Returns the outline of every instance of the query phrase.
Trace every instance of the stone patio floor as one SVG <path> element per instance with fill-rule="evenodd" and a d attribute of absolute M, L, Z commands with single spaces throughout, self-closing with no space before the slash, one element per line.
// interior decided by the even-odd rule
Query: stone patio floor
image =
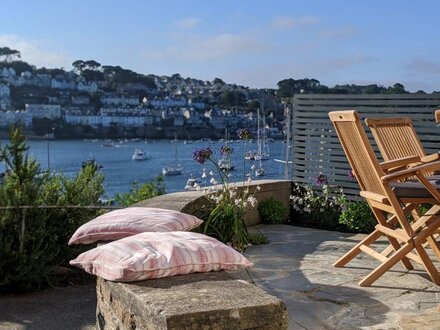
<path fill-rule="evenodd" d="M 258 286 L 281 299 L 286 303 L 290 320 L 288 329 L 440 329 L 440 313 L 437 309 L 440 302 L 440 287 L 432 283 L 421 268 L 408 272 L 399 264 L 385 274 L 370 287 L 361 287 L 356 283 L 378 265 L 377 261 L 364 254 L 354 259 L 343 268 L 332 267 L 333 263 L 365 236 L 282 225 L 256 227 L 269 238 L 271 244 L 251 247 L 244 253 L 255 264 L 249 271 L 250 276 Z M 376 244 L 386 245 L 385 241 Z M 440 265 L 436 263 L 438 270 Z"/>
<path fill-rule="evenodd" d="M 377 265 L 376 261 L 365 255 L 356 258 L 344 268 L 335 268 L 331 264 L 358 242 L 363 236 L 283 225 L 252 227 L 264 233 L 271 242 L 267 245 L 256 246 L 248 248 L 245 254 L 255 265 L 247 271 L 236 275 L 247 280 L 251 279 L 266 291 L 280 298 L 286 303 L 290 320 L 288 329 L 418 329 L 440 329 L 440 313 L 437 309 L 440 302 L 440 287 L 433 284 L 421 269 L 406 272 L 399 264 L 370 287 L 360 287 L 356 283 Z M 0 296 L 0 329 L 90 329 L 94 327 L 96 300 L 95 287 L 92 285 L 61 287 L 18 296 L 4 295 Z M 440 269 L 439 262 L 435 265 Z"/>

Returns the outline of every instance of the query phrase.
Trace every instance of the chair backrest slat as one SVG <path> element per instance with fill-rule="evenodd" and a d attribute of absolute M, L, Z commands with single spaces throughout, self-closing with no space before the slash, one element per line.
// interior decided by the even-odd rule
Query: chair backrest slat
<path fill-rule="evenodd" d="M 330 119 L 335 127 L 338 136 L 361 189 L 367 191 L 384 196 L 388 196 L 380 177 L 385 174 L 381 168 L 366 134 L 361 124 L 357 111 L 352 111 L 337 111 L 329 113 Z"/>
<path fill-rule="evenodd" d="M 412 121 L 410 118 L 402 117 L 404 118 L 396 118 L 374 119 L 370 118 L 366 119 L 366 124 L 370 129 L 377 144 L 383 158 L 386 161 L 412 156 L 418 156 L 422 157 L 427 155 L 414 129 Z"/>

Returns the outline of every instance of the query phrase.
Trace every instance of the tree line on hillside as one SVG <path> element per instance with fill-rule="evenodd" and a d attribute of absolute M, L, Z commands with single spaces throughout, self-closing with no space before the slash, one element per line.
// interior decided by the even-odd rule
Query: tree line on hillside
<path fill-rule="evenodd" d="M 333 87 L 329 87 L 320 83 L 318 80 L 305 78 L 296 80 L 291 78 L 282 80 L 277 83 L 278 88 L 277 95 L 280 98 L 288 98 L 300 93 L 311 94 L 406 94 L 410 92 L 405 89 L 404 85 L 400 83 L 396 83 L 392 86 L 387 87 L 375 84 L 363 85 L 350 84 L 340 85 L 336 85 Z M 420 90 L 416 93 L 425 93 L 424 91 Z"/>
<path fill-rule="evenodd" d="M 289 98 L 298 93 L 319 94 L 404 94 L 409 93 L 401 83 L 397 83 L 392 86 L 383 86 L 376 84 L 362 85 L 352 84 L 336 85 L 333 87 L 329 87 L 320 83 L 317 79 L 311 78 L 297 79 L 289 78 L 277 82 L 278 89 L 262 89 L 256 90 L 259 94 L 274 97 L 279 100 Z M 153 75 L 145 75 L 118 66 L 104 65 L 94 60 L 77 60 L 72 63 L 73 72 L 87 81 L 107 81 L 109 84 L 109 90 L 113 90 L 118 84 L 131 83 L 144 85 L 148 88 L 155 89 L 157 88 Z M 53 77 L 68 73 L 64 68 L 38 68 L 21 60 L 21 53 L 17 50 L 6 47 L 0 47 L 0 69 L 5 67 L 14 69 L 18 75 L 25 71 L 29 71 L 36 74 L 40 73 L 49 74 Z M 249 97 L 241 90 L 249 88 L 232 84 L 228 84 L 219 78 L 215 78 L 210 84 L 215 85 L 226 86 L 230 89 L 221 91 L 214 91 L 213 93 L 217 100 L 219 105 L 228 106 L 244 106 L 249 108 L 249 103 L 254 99 Z M 170 83 L 187 82 L 191 80 L 204 84 L 204 81 L 190 78 L 183 78 L 177 73 L 167 78 Z M 204 99 L 196 96 L 195 101 L 204 101 Z M 420 90 L 416 93 L 426 93 Z"/>

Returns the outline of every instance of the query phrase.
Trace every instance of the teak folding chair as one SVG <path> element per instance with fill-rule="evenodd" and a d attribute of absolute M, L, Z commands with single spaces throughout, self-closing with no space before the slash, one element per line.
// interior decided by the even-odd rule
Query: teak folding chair
<path fill-rule="evenodd" d="M 440 160 L 426 164 L 417 164 L 410 168 L 405 168 L 386 173 L 378 161 L 360 121 L 358 113 L 353 111 L 342 111 L 330 112 L 329 115 L 343 148 L 361 189 L 360 195 L 366 199 L 371 208 L 378 223 L 374 231 L 333 264 L 337 267 L 342 267 L 355 257 L 361 252 L 367 253 L 382 263 L 358 283 L 362 286 L 369 286 L 387 271 L 400 261 L 407 270 L 413 269 L 410 260 L 421 264 L 429 275 L 434 283 L 440 284 L 440 275 L 422 245 L 429 239 L 428 243 L 433 241 L 432 235 L 440 226 L 440 194 L 432 184 L 425 178 L 424 173 L 428 173 L 440 168 Z M 429 203 L 434 205 L 426 214 L 411 222 L 406 219 L 422 203 Z M 378 252 L 369 246 L 383 236 L 387 237 L 390 244 L 384 251 Z M 409 177 L 418 177 L 421 187 L 412 187 L 400 182 Z M 403 165 L 409 160 L 401 159 L 393 160 L 394 167 Z M 432 249 L 438 249 L 435 244 Z"/>
<path fill-rule="evenodd" d="M 437 123 L 440 123 L 440 109 L 439 109 L 435 111 L 435 119 Z"/>
<path fill-rule="evenodd" d="M 413 166 L 414 164 L 427 163 L 440 159 L 440 154 L 438 153 L 427 155 L 415 131 L 411 118 L 404 117 L 398 118 L 368 118 L 364 121 L 370 129 L 377 144 L 381 154 L 385 162 L 381 164 L 384 171 L 388 172 L 406 167 Z M 434 181 L 440 183 L 440 175 L 434 175 L 435 173 L 431 172 L 425 174 L 430 181 Z M 395 161 L 404 158 L 403 163 L 396 167 Z M 414 210 L 413 217 L 419 217 L 418 210 Z M 440 252 L 434 251 L 439 259 L 440 261 Z M 415 176 L 407 179 L 414 181 Z M 414 162 L 411 164 L 408 162 Z"/>
<path fill-rule="evenodd" d="M 414 129 L 412 119 L 404 116 L 399 118 L 368 118 L 364 121 L 370 129 L 376 142 L 382 156 L 385 162 L 381 167 L 386 171 L 398 169 L 399 165 L 390 161 L 405 158 L 402 166 L 407 166 L 408 162 L 419 163 L 426 163 L 440 159 L 440 155 L 438 153 L 427 155 Z M 434 173 L 428 173 L 425 175 L 431 175 Z"/>

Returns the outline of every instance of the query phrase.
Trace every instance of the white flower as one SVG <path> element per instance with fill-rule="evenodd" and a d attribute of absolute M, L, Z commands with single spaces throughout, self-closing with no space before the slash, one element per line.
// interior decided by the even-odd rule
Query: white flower
<path fill-rule="evenodd" d="M 207 176 L 206 172 L 204 169 L 201 177 L 202 178 L 206 178 Z"/>
<path fill-rule="evenodd" d="M 259 185 L 256 187 L 257 191 L 260 191 L 261 189 L 261 187 Z"/>
<path fill-rule="evenodd" d="M 253 207 L 257 204 L 257 199 L 255 198 L 256 197 L 250 196 L 247 198 L 247 202 Z"/>
<path fill-rule="evenodd" d="M 215 173 L 211 170 L 209 173 L 210 176 L 213 176 L 214 174 Z"/>
<path fill-rule="evenodd" d="M 255 165 L 252 165 L 251 168 L 251 170 L 254 170 L 255 169 Z"/>

